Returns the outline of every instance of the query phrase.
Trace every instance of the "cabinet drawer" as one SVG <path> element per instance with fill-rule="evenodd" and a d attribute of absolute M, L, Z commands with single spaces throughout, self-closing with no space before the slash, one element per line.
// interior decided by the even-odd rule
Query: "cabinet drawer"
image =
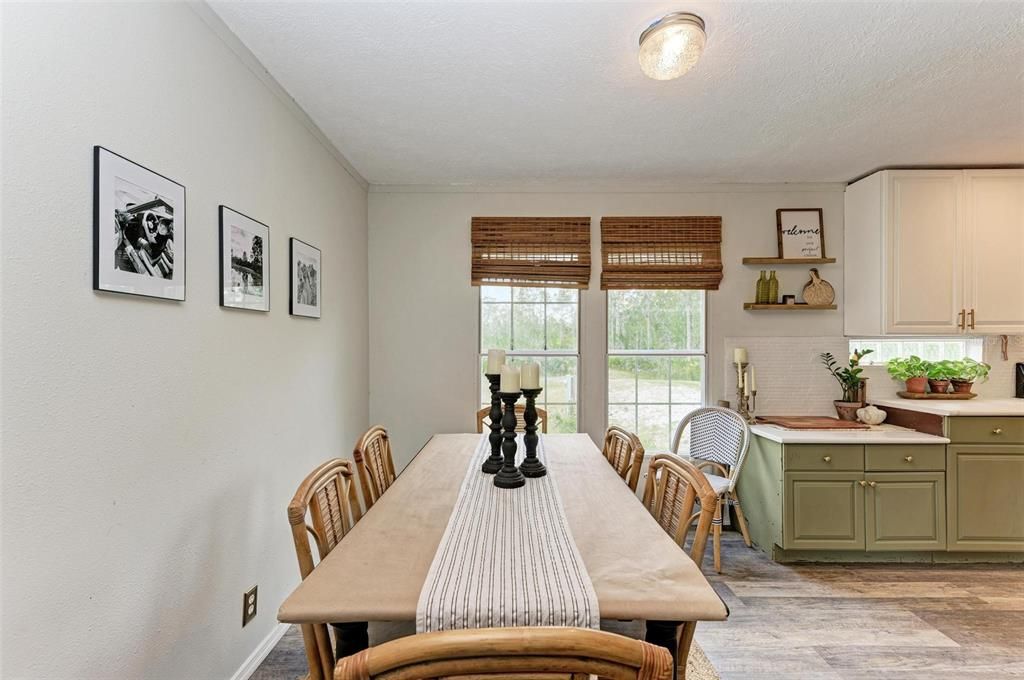
<path fill-rule="evenodd" d="M 1020 444 L 1024 444 L 1024 417 L 1003 416 L 999 417 L 968 417 L 962 416 L 948 418 L 948 435 L 952 443 Z"/>
<path fill-rule="evenodd" d="M 831 445 L 802 444 L 784 446 L 785 466 L 786 471 L 864 471 L 864 447 L 852 445 Z"/>
<path fill-rule="evenodd" d="M 945 446 L 927 445 L 868 445 L 865 451 L 865 469 L 869 471 L 891 471 L 895 472 L 938 471 L 945 471 L 946 459 Z"/>

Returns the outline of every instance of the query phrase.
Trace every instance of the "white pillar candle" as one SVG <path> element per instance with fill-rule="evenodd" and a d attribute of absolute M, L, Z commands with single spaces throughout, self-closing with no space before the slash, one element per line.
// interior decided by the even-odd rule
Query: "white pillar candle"
<path fill-rule="evenodd" d="M 505 365 L 501 367 L 500 372 L 501 376 L 500 383 L 500 392 L 505 393 L 516 393 L 521 390 L 520 381 L 520 372 L 518 368 Z"/>
<path fill-rule="evenodd" d="M 506 352 L 500 349 L 489 349 L 487 353 L 487 368 L 486 373 L 489 374 L 496 375 L 500 374 L 502 366 L 505 366 Z"/>
<path fill-rule="evenodd" d="M 738 347 L 734 349 L 734 363 L 740 364 L 748 362 L 747 348 Z"/>
<path fill-rule="evenodd" d="M 750 380 L 745 378 L 743 382 L 744 396 L 749 397 L 751 389 Z"/>
<path fill-rule="evenodd" d="M 756 382 L 755 371 L 752 365 L 749 370 L 749 388 L 752 392 L 756 391 Z"/>
<path fill-rule="evenodd" d="M 527 362 L 522 366 L 521 373 L 521 385 L 522 389 L 540 389 L 540 365 L 536 362 Z"/>

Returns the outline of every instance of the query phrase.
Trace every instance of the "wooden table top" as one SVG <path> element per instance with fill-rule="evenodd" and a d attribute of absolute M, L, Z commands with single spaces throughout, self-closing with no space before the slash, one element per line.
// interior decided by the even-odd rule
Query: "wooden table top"
<path fill-rule="evenodd" d="M 479 442 L 480 434 L 435 435 L 354 528 L 280 606 L 278 619 L 290 623 L 414 620 L 420 592 L 454 506 L 470 460 Z M 558 485 L 570 529 L 588 571 L 604 618 L 681 621 L 722 620 L 728 615 L 726 607 L 695 564 L 658 525 L 585 434 L 553 435 L 543 435 L 549 473 Z"/>

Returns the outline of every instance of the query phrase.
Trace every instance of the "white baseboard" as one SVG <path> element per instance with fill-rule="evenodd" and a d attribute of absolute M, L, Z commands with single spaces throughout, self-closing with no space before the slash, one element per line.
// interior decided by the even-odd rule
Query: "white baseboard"
<path fill-rule="evenodd" d="M 289 629 L 291 624 L 283 623 L 279 623 L 265 638 L 233 675 L 230 680 L 247 680 L 255 671 Z"/>

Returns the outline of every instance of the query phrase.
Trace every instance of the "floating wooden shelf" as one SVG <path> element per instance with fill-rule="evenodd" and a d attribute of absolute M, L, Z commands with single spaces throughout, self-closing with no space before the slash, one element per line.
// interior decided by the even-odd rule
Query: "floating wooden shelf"
<path fill-rule="evenodd" d="M 836 263 L 836 258 L 788 258 L 766 257 L 744 257 L 741 262 L 746 265 L 798 265 L 829 264 Z"/>
<path fill-rule="evenodd" d="M 838 306 L 834 304 L 830 305 L 790 304 L 766 304 L 744 303 L 744 309 L 754 311 L 792 311 L 815 310 L 836 310 Z"/>

